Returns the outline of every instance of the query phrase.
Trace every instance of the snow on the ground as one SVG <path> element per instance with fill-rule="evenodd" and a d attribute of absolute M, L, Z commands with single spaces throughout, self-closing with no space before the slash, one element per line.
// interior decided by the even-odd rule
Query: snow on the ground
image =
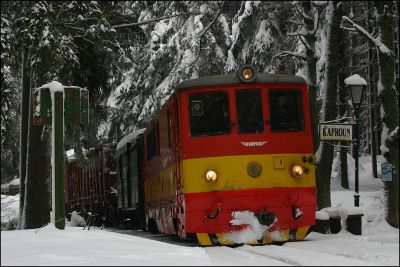
<path fill-rule="evenodd" d="M 81 227 L 68 227 L 63 231 L 57 229 L 51 224 L 41 229 L 37 230 L 3 231 L 1 237 L 2 241 L 1 252 L 1 265 L 49 265 L 53 266 L 60 265 L 100 265 L 104 266 L 109 265 L 176 265 L 176 259 L 179 259 L 178 265 L 190 265 L 194 262 L 201 265 L 210 265 L 210 262 L 204 250 L 199 247 L 182 247 L 161 242 L 111 232 L 97 229 L 93 230 L 85 230 Z"/>
<path fill-rule="evenodd" d="M 384 212 L 383 183 L 378 179 L 371 176 L 370 157 L 361 157 L 360 162 L 360 209 L 365 214 L 362 218 L 362 235 L 353 235 L 343 227 L 338 234 L 323 234 L 312 232 L 302 241 L 285 243 L 281 246 L 276 245 L 254 246 L 246 245 L 233 248 L 229 247 L 212 247 L 202 248 L 186 242 L 178 242 L 171 237 L 164 235 L 155 235 L 145 232 L 128 230 L 98 229 L 83 230 L 83 227 L 74 227 L 68 222 L 64 230 L 58 230 L 52 224 L 40 229 L 8 231 L 1 231 L 1 265 L 136 265 L 225 265 L 248 266 L 261 265 L 290 266 L 294 265 L 353 266 L 365 266 L 372 265 L 399 266 L 399 230 L 388 225 L 384 218 Z M 331 195 L 332 207 L 351 210 L 354 206 L 354 162 L 352 158 L 348 161 L 349 165 L 350 190 L 340 188 L 340 180 L 334 175 L 334 171 L 331 185 L 332 191 Z M 14 203 L 17 211 L 19 205 Z"/>

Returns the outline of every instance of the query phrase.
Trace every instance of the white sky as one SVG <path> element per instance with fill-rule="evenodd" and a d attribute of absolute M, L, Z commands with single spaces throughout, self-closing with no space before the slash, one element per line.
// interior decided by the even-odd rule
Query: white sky
<path fill-rule="evenodd" d="M 362 218 L 362 235 L 354 235 L 348 232 L 344 228 L 337 234 L 321 234 L 314 232 L 310 233 L 303 241 L 295 242 L 288 242 L 281 246 L 274 245 L 258 246 L 252 246 L 246 245 L 235 248 L 225 247 L 216 247 L 202 248 L 190 243 L 177 240 L 171 237 L 163 235 L 155 235 L 145 232 L 129 230 L 98 229 L 84 230 L 80 227 L 72 227 L 68 222 L 65 230 L 59 230 L 50 225 L 38 230 L 1 231 L 1 265 L 86 265 L 168 265 L 172 266 L 181 265 L 206 265 L 210 266 L 223 265 L 249 266 L 254 265 L 309 265 L 338 266 L 399 265 L 399 230 L 388 225 L 384 219 L 382 182 L 378 179 L 371 177 L 371 162 L 369 157 L 361 157 L 360 162 L 360 208 L 365 214 Z M 354 160 L 349 157 L 350 190 L 342 190 L 333 165 L 332 177 L 332 207 L 352 208 L 354 204 L 353 192 L 354 188 Z M 2 208 L 2 221 L 6 210 Z M 18 210 L 18 202 L 13 204 Z M 383 158 L 377 158 L 381 163 Z M 2 198 L 2 203 L 6 200 Z"/>

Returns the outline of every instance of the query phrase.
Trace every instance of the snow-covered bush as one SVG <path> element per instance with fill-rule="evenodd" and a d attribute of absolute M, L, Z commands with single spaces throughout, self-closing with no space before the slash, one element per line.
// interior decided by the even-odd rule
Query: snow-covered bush
<path fill-rule="evenodd" d="M 85 226 L 86 223 L 84 218 L 81 216 L 75 211 L 74 210 L 71 214 L 71 219 L 70 226 L 74 226 L 78 227 L 81 226 Z"/>

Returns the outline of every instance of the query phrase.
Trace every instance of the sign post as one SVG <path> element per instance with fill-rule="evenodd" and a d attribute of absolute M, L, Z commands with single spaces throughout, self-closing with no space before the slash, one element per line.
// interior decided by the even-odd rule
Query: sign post
<path fill-rule="evenodd" d="M 89 101 L 88 94 L 88 90 L 75 86 L 63 86 L 63 91 L 54 91 L 53 98 L 53 106 L 49 87 L 43 87 L 34 89 L 33 116 L 33 124 L 38 125 L 51 124 L 53 128 L 52 131 L 52 161 L 52 165 L 54 170 L 52 179 L 54 183 L 53 191 L 54 203 L 52 203 L 55 227 L 61 230 L 65 228 L 64 192 L 64 122 L 68 124 L 75 124 L 86 125 L 89 119 L 88 108 Z"/>
<path fill-rule="evenodd" d="M 355 207 L 359 207 L 359 197 L 360 199 L 359 190 L 359 154 L 358 156 L 359 148 L 358 128 L 359 123 L 358 118 L 358 114 L 359 113 L 355 112 L 356 125 L 355 126 L 355 137 L 354 142 L 356 154 L 355 157 L 355 184 L 354 201 L 354 205 Z"/>
<path fill-rule="evenodd" d="M 319 133 L 321 141 L 350 141 L 354 143 L 355 149 L 358 153 L 358 117 L 356 117 L 356 123 L 319 123 Z M 354 202 L 356 207 L 360 206 L 359 205 L 359 199 L 360 195 L 359 195 L 358 162 L 358 155 L 355 158 L 355 185 Z"/>

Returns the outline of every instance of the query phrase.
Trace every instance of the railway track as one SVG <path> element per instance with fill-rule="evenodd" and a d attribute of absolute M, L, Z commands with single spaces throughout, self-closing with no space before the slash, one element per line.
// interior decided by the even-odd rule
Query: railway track
<path fill-rule="evenodd" d="M 288 242 L 281 245 L 269 244 L 271 245 L 257 246 L 245 245 L 234 247 L 223 246 L 205 247 L 199 247 L 196 242 L 183 241 L 175 237 L 163 234 L 151 234 L 146 232 L 131 230 L 125 230 L 107 229 L 108 231 L 135 236 L 180 246 L 187 247 L 195 247 L 205 251 L 213 265 L 225 265 L 233 262 L 238 266 L 274 265 L 275 266 L 308 266 L 312 265 L 325 266 L 373 266 L 379 265 L 385 262 L 389 265 L 396 265 L 396 261 L 388 256 L 395 252 L 392 244 L 381 242 L 379 240 L 372 242 L 365 237 L 352 235 L 341 237 L 325 235 L 321 237 L 318 235 L 314 236 L 313 240 L 307 240 L 296 242 Z"/>
<path fill-rule="evenodd" d="M 312 265 L 331 266 L 341 266 L 345 265 L 356 266 L 367 266 L 376 265 L 358 258 L 357 259 L 357 255 L 352 256 L 343 254 L 341 255 L 336 252 L 328 253 L 330 252 L 317 251 L 290 247 L 285 245 L 281 246 L 274 245 L 262 246 L 253 246 L 246 245 L 232 249 L 239 251 L 260 256 L 268 259 L 272 259 L 280 262 L 284 265 L 295 265 L 297 266 L 310 265 L 310 259 L 314 257 L 315 261 Z M 259 264 L 263 264 L 261 261 Z"/>

